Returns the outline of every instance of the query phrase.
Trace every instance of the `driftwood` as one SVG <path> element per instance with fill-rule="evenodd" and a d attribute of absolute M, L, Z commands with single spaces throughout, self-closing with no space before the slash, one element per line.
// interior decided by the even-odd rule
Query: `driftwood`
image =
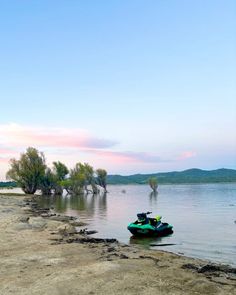
<path fill-rule="evenodd" d="M 165 244 L 151 244 L 149 245 L 153 247 L 154 246 L 160 246 L 158 247 L 164 246 L 168 246 L 177 245 L 173 243 L 167 243 Z"/>
<path fill-rule="evenodd" d="M 87 237 L 79 238 L 81 237 L 77 237 L 75 238 L 70 238 L 65 241 L 68 243 L 82 243 L 80 244 L 87 243 L 92 243 L 96 244 L 101 243 L 109 244 L 114 243 L 118 243 L 117 239 L 111 239 L 95 238 Z"/>
<path fill-rule="evenodd" d="M 193 264 L 192 264 L 188 263 L 190 264 L 185 264 L 181 267 L 184 269 L 191 269 L 196 271 L 199 273 L 226 273 L 236 274 L 236 268 L 230 267 L 232 266 L 224 265 L 206 264 L 207 265 L 200 266 Z"/>

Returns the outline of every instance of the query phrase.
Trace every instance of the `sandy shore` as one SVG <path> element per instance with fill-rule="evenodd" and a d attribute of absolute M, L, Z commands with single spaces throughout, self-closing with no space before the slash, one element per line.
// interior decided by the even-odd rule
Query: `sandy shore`
<path fill-rule="evenodd" d="M 10 294 L 25 295 L 41 294 L 45 295 L 116 294 L 217 294 L 236 294 L 236 270 L 232 268 L 218 265 L 210 265 L 206 262 L 160 251 L 143 250 L 134 246 L 123 245 L 115 241 L 99 241 L 80 234 L 75 233 L 73 225 L 77 224 L 72 220 L 64 220 L 63 217 L 53 216 L 36 207 L 30 196 L 20 196 L 0 195 L 0 295 L 6 295 Z"/>

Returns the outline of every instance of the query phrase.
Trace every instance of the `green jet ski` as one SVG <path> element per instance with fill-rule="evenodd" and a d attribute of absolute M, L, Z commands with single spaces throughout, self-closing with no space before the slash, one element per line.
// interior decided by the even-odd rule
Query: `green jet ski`
<path fill-rule="evenodd" d="M 146 213 L 138 213 L 137 215 L 138 219 L 134 222 L 129 224 L 127 228 L 134 236 L 152 236 L 161 237 L 166 236 L 173 233 L 173 226 L 167 223 L 162 223 L 161 220 L 162 217 L 158 215 L 154 218 L 150 218 L 146 216 L 151 213 L 153 212 L 148 212 Z"/>

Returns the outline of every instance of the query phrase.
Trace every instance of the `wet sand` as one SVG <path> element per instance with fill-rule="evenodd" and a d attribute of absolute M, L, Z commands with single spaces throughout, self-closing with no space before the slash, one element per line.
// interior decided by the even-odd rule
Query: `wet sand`
<path fill-rule="evenodd" d="M 27 295 L 37 294 L 44 295 L 118 294 L 226 294 L 236 294 L 236 269 L 220 265 L 212 265 L 205 261 L 185 257 L 162 251 L 144 250 L 136 246 L 125 245 L 111 239 L 106 241 L 92 238 L 85 233 L 79 234 L 75 232 L 75 225 L 79 225 L 76 220 L 53 214 L 52 210 L 43 210 L 37 207 L 32 196 L 14 195 L 0 195 L 0 295 L 12 294 Z"/>

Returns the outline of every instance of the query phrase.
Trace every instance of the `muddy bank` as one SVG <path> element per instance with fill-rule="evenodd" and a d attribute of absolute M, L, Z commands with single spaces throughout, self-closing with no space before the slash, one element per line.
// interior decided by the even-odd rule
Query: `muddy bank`
<path fill-rule="evenodd" d="M 52 208 L 40 209 L 33 198 L 20 195 L 0 195 L 0 290 L 0 295 L 17 294 L 23 295 L 34 294 L 66 295 L 89 294 L 209 294 L 236 294 L 236 269 L 226 266 L 210 264 L 206 262 L 160 251 L 151 250 L 147 251 L 141 249 L 137 246 L 131 246 L 120 244 L 116 239 L 96 239 L 89 235 L 89 229 L 78 233 L 75 229 L 84 224 L 72 217 L 59 216 L 54 213 Z"/>

